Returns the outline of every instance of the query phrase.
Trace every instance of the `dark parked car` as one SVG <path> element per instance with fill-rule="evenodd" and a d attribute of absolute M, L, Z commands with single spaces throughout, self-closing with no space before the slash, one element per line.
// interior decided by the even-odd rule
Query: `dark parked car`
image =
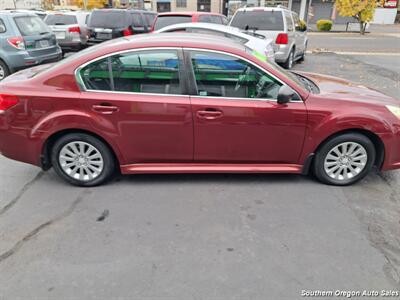
<path fill-rule="evenodd" d="M 58 60 L 62 58 L 62 52 L 60 48 L 57 44 L 55 36 L 39 16 L 32 12 L 8 11 L 0 11 L 0 81 L 11 73 L 21 69 L 44 63 Z"/>
<path fill-rule="evenodd" d="M 52 166 L 61 177 L 73 184 L 91 186 L 106 182 L 118 169 L 124 174 L 146 173 L 247 172 L 253 173 L 274 172 L 305 174 L 311 170 L 324 184 L 347 185 L 360 180 L 375 166 L 382 170 L 400 169 L 400 101 L 384 95 L 372 89 L 334 77 L 305 73 L 293 73 L 260 59 L 242 45 L 226 38 L 184 33 L 144 35 L 120 39 L 87 49 L 53 66 L 41 66 L 12 75 L 0 83 L 0 151 L 4 156 L 48 169 Z"/>
<path fill-rule="evenodd" d="M 88 22 L 89 37 L 88 42 L 90 44 L 94 44 L 119 37 L 150 32 L 156 15 L 154 12 L 139 10 L 117 9 L 98 9 L 93 11 L 89 17 Z"/>

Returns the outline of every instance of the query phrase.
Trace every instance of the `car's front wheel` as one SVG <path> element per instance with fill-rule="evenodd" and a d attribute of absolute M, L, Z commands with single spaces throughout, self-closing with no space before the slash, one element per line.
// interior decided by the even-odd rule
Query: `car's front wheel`
<path fill-rule="evenodd" d="M 94 186 L 102 184 L 111 178 L 115 170 L 115 163 L 114 158 L 108 146 L 100 140 L 90 135 L 82 133 L 71 133 L 63 136 L 57 140 L 52 148 L 51 155 L 52 164 L 57 174 L 65 180 L 72 184 L 80 186 Z"/>
<path fill-rule="evenodd" d="M 318 179 L 322 182 L 333 185 L 350 185 L 364 178 L 372 168 L 375 162 L 376 152 L 374 145 L 369 138 L 361 134 L 355 133 L 347 133 L 335 137 L 324 143 L 316 154 L 314 164 L 314 173 Z"/>

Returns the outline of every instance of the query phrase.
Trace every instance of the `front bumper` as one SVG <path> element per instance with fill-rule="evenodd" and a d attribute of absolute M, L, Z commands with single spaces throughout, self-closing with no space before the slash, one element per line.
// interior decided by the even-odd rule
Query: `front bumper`
<path fill-rule="evenodd" d="M 383 171 L 398 169 L 400 169 L 400 124 L 394 126 L 394 133 L 390 134 L 379 135 L 381 139 L 384 143 L 385 147 L 385 155 L 384 162 L 381 169 Z"/>

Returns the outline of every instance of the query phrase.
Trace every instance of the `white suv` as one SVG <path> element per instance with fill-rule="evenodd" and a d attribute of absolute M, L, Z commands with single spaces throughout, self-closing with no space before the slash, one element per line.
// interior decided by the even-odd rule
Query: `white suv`
<path fill-rule="evenodd" d="M 306 26 L 303 25 L 296 13 L 285 8 L 279 7 L 255 7 L 238 9 L 234 15 L 229 25 L 249 31 L 253 31 L 266 37 L 274 40 L 275 61 L 281 64 L 286 68 L 290 69 L 295 61 L 304 59 L 307 46 Z"/>

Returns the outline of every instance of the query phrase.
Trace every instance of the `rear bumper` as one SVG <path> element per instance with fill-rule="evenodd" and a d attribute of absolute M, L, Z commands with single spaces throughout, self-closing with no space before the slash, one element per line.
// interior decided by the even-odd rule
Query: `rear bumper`
<path fill-rule="evenodd" d="M 59 42 L 59 45 L 64 52 L 67 51 L 78 51 L 86 47 L 85 46 L 83 43 L 79 42 Z"/>
<path fill-rule="evenodd" d="M 9 68 L 11 72 L 14 72 L 26 68 L 45 63 L 54 62 L 62 59 L 62 52 L 60 47 L 56 47 L 54 52 L 49 54 L 38 56 L 33 56 L 27 51 L 20 51 L 13 53 L 9 55 L 7 63 Z"/>

